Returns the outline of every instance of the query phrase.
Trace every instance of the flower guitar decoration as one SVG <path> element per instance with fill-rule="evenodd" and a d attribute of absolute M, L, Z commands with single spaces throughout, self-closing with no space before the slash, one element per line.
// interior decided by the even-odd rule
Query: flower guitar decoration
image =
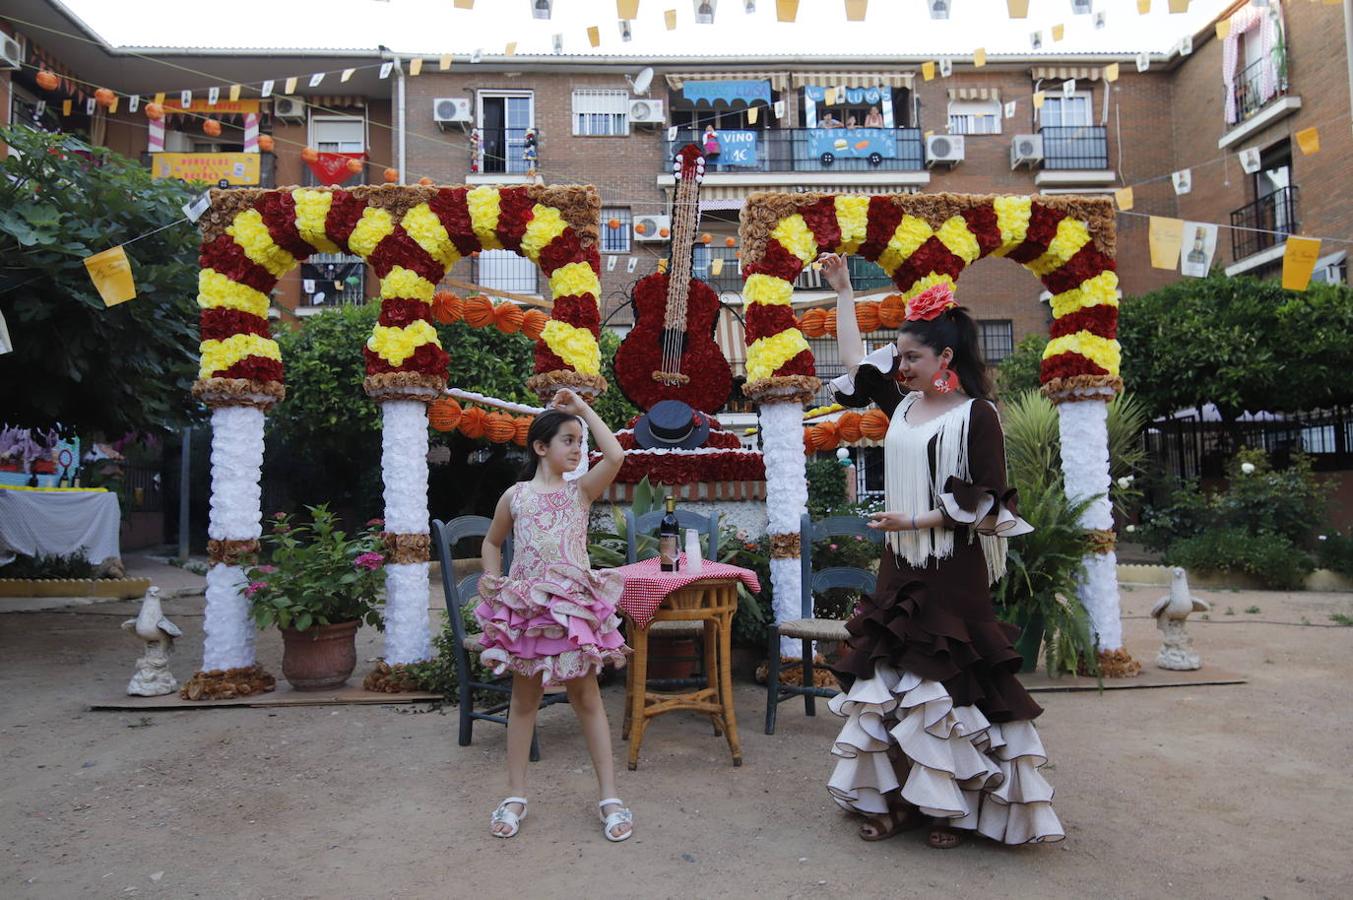
<path fill-rule="evenodd" d="M 642 409 L 650 409 L 661 400 L 675 399 L 708 413 L 716 412 L 725 405 L 732 386 L 731 368 L 713 337 L 722 306 L 711 286 L 691 277 L 692 255 L 699 212 L 698 195 L 705 160 L 694 144 L 685 146 L 673 161 L 677 184 L 674 200 L 670 271 L 658 272 L 638 280 L 634 290 L 635 325 L 616 353 L 615 375 L 623 394 Z"/>

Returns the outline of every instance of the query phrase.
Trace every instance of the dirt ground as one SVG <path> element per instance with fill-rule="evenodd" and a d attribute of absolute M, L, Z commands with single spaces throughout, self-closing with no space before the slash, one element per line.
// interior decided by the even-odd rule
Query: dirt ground
<path fill-rule="evenodd" d="M 488 836 L 487 814 L 503 794 L 504 729 L 481 723 L 471 748 L 457 747 L 455 711 L 429 712 L 426 706 L 197 710 L 150 713 L 91 712 L 88 703 L 123 691 L 137 649 L 117 627 L 134 606 L 109 602 L 61 611 L 0 612 L 0 747 L 6 776 L 0 784 L 0 897 L 226 897 L 230 898 L 535 896 L 558 897 L 893 897 L 947 895 L 1027 897 L 1353 897 L 1353 782 L 1346 769 L 1353 732 L 1348 685 L 1353 679 L 1353 629 L 1332 624 L 1330 613 L 1353 614 L 1353 595 L 1200 591 L 1217 609 L 1191 628 L 1205 664 L 1247 677 L 1245 685 L 1038 695 L 1047 712 L 1040 720 L 1065 843 L 1006 849 L 975 838 L 952 852 L 927 849 L 919 832 L 868 845 L 826 795 L 830 742 L 840 722 L 822 707 L 809 719 L 798 702 L 784 704 L 776 736 L 761 734 L 765 690 L 740 683 L 736 695 L 746 763 L 735 769 L 705 722 L 681 712 L 656 721 L 647 732 L 638 772 L 627 772 L 618 735 L 623 684 L 607 688 L 621 792 L 636 812 L 636 836 L 626 844 L 607 844 L 593 810 L 594 783 L 580 735 L 566 705 L 541 713 L 542 760 L 532 766 L 531 809 L 519 836 L 507 842 Z M 1125 591 L 1127 646 L 1151 666 L 1159 639 L 1146 610 L 1163 589 Z M 182 679 L 200 656 L 201 598 L 171 600 L 166 610 L 185 630 L 174 669 Z M 280 673 L 280 639 L 271 632 L 260 637 L 260 660 Z M 379 653 L 379 635 L 362 633 L 362 659 Z"/>

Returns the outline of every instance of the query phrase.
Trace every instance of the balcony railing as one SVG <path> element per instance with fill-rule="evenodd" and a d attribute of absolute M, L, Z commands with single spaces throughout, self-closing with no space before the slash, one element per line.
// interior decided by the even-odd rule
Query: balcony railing
<path fill-rule="evenodd" d="M 721 154 L 706 160 L 706 173 L 923 171 L 924 167 L 923 139 L 919 129 L 909 128 L 875 129 L 794 129 L 742 130 L 737 133 L 753 132 L 756 141 L 746 143 L 734 141 L 731 133 L 721 135 Z M 702 129 L 682 128 L 668 145 L 669 159 L 684 146 L 693 143 L 703 147 Z"/>
<path fill-rule="evenodd" d="M 1270 248 L 1284 241 L 1287 236 L 1298 231 L 1300 224 L 1299 219 L 1298 190 L 1294 185 L 1266 194 L 1255 201 L 1231 212 L 1232 238 L 1234 259 L 1238 261 Z"/>
<path fill-rule="evenodd" d="M 323 292 L 324 300 L 315 305 L 308 296 L 302 298 L 302 305 L 316 308 L 332 308 L 347 305 L 361 305 L 366 303 L 365 290 L 366 263 L 361 257 L 347 254 L 327 253 L 313 253 L 302 265 L 302 280 L 315 280 L 316 294 Z"/>
<path fill-rule="evenodd" d="M 730 292 L 741 292 L 744 280 L 739 271 L 740 261 L 737 257 L 737 248 L 719 247 L 710 247 L 706 249 L 697 249 L 693 265 L 692 276 L 708 283 L 717 293 Z M 858 291 L 869 290 L 890 285 L 892 279 L 877 265 L 859 256 L 848 256 L 847 263 L 854 289 Z M 793 284 L 796 290 L 830 290 L 820 271 L 807 266 Z M 713 259 L 723 259 L 722 269 L 717 276 L 711 275 Z"/>
<path fill-rule="evenodd" d="M 528 131 L 535 131 L 539 141 L 539 130 L 527 128 L 487 128 L 478 130 L 479 140 L 478 157 L 478 172 L 488 174 L 511 174 L 526 175 L 529 170 L 538 166 L 537 162 L 525 159 L 526 137 Z"/>
<path fill-rule="evenodd" d="M 1046 126 L 1039 129 L 1043 140 L 1043 157 L 1042 169 L 1047 170 L 1108 170 L 1109 166 L 1106 128 L 1102 126 Z"/>
<path fill-rule="evenodd" d="M 1273 63 L 1266 59 L 1261 59 L 1246 66 L 1237 76 L 1233 86 L 1234 97 L 1237 114 L 1237 123 L 1245 121 L 1257 113 L 1271 100 L 1287 93 L 1288 87 L 1286 80 L 1280 73 L 1272 71 Z"/>

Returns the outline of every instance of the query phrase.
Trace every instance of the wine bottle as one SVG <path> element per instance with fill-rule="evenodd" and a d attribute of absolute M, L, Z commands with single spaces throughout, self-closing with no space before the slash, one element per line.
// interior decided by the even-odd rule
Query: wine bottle
<path fill-rule="evenodd" d="M 660 523 L 659 530 L 659 547 L 660 567 L 662 572 L 673 572 L 677 571 L 679 523 L 675 512 L 676 500 L 675 496 L 669 495 L 666 499 L 666 511 Z"/>

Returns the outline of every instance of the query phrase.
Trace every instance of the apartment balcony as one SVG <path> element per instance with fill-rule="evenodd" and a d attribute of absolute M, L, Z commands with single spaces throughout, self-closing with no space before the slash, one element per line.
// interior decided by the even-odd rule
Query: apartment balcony
<path fill-rule="evenodd" d="M 1033 163 L 1039 152 L 1021 154 L 1019 144 L 1030 137 L 1036 137 L 1041 149 L 1041 161 L 1037 162 L 1039 169 L 1035 177 L 1035 184 L 1041 187 L 1080 187 L 1112 184 L 1116 177 L 1109 164 L 1107 129 L 1103 126 L 1078 125 L 1074 126 L 1043 126 L 1036 136 L 1016 136 L 1012 149 L 1012 169 L 1025 161 Z"/>
<path fill-rule="evenodd" d="M 1232 256 L 1235 262 L 1225 270 L 1227 275 L 1234 275 L 1260 267 L 1281 258 L 1287 236 L 1297 233 L 1300 227 L 1299 212 L 1299 191 L 1294 185 L 1267 194 L 1250 203 L 1231 212 L 1230 223 L 1232 227 Z"/>
<path fill-rule="evenodd" d="M 534 132 L 538 142 L 539 130 L 532 128 L 486 128 L 477 130 L 479 137 L 478 147 L 471 154 L 471 170 L 466 179 L 466 184 L 524 184 L 530 180 L 530 173 L 538 167 L 538 160 L 527 158 L 527 132 Z"/>
<path fill-rule="evenodd" d="M 1262 59 L 1247 66 L 1238 73 L 1232 87 L 1230 102 L 1234 105 L 1236 120 L 1227 125 L 1227 130 L 1217 142 L 1221 150 L 1235 145 L 1293 113 L 1302 106 L 1301 97 L 1288 93 L 1289 87 L 1284 73 L 1277 71 L 1270 60 Z"/>

